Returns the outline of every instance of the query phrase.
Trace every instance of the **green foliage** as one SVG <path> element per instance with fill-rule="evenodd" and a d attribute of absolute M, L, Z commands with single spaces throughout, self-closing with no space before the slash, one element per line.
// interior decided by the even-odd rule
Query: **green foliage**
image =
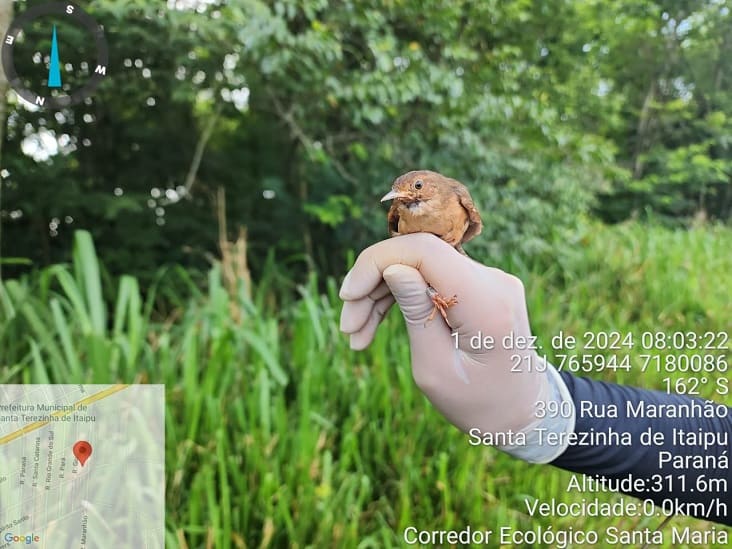
<path fill-rule="evenodd" d="M 617 162 L 629 172 L 616 180 L 613 193 L 605 196 L 598 210 L 604 218 L 613 220 L 644 211 L 653 211 L 675 221 L 684 221 L 691 217 L 729 219 L 732 208 L 732 149 L 729 142 L 732 129 L 728 115 L 732 106 L 732 40 L 732 15 L 727 3 L 714 1 L 694 2 L 641 2 L 630 0 L 608 4 L 598 2 L 604 13 L 595 47 L 605 48 L 608 56 L 600 68 L 607 83 L 607 97 L 620 107 L 618 120 L 609 130 L 609 134 L 618 146 Z"/>
<path fill-rule="evenodd" d="M 651 209 L 681 220 L 704 209 L 706 217 L 728 218 L 732 200 L 730 192 L 730 13 L 721 3 L 624 0 L 608 6 L 603 2 L 475 2 L 277 1 L 241 0 L 200 3 L 195 9 L 148 1 L 95 0 L 85 7 L 104 24 L 112 50 L 110 76 L 92 101 L 54 114 L 24 109 L 11 94 L 3 163 L 3 256 L 31 259 L 36 266 L 63 260 L 74 228 L 90 229 L 111 272 L 132 271 L 147 285 L 161 263 L 208 269 L 206 254 L 217 242 L 215 196 L 224 188 L 229 226 L 247 225 L 253 270 L 259 274 L 270 251 L 304 276 L 307 265 L 335 275 L 342 270 L 347 253 L 386 236 L 383 206 L 377 203 L 397 174 L 418 167 L 438 170 L 468 183 L 486 220 L 485 236 L 472 246 L 479 257 L 546 254 L 556 242 L 577 241 L 591 205 L 604 219 L 617 220 Z M 43 131 L 58 138 L 59 154 L 33 160 L 22 150 Z M 68 51 L 84 51 L 84 33 L 64 33 Z M 24 272 L 17 261 L 5 273 Z M 16 14 L 27 8 L 24 0 L 15 3 Z"/>
<path fill-rule="evenodd" d="M 549 263 L 555 244 L 580 240 L 593 213 L 611 222 L 651 212 L 667 221 L 729 217 L 732 206 L 732 122 L 730 12 L 722 3 L 624 0 L 608 6 L 603 2 L 374 2 L 276 1 L 241 0 L 203 3 L 195 10 L 160 3 L 96 0 L 87 8 L 105 26 L 113 52 L 110 76 L 92 102 L 55 113 L 26 110 L 12 95 L 3 152 L 2 253 L 6 277 L 65 259 L 74 228 L 90 230 L 110 272 L 133 272 L 146 287 L 161 264 L 178 264 L 204 272 L 218 241 L 216 195 L 225 190 L 228 227 L 248 226 L 251 270 L 260 274 L 270 253 L 300 280 L 313 265 L 323 274 L 341 273 L 348 254 L 386 236 L 385 207 L 377 202 L 398 174 L 417 167 L 436 169 L 467 183 L 485 220 L 485 232 L 469 246 L 476 258 L 497 260 L 511 254 L 525 261 L 538 257 Z M 22 152 L 41 132 L 58 137 L 59 154 L 35 159 Z M 83 50 L 84 33 L 68 34 L 70 47 Z M 21 13 L 26 1 L 14 4 Z"/>
<path fill-rule="evenodd" d="M 529 518 L 525 510 L 524 497 L 576 502 L 583 494 L 562 492 L 569 474 L 556 469 L 526 464 L 491 449 L 468 446 L 465 436 L 447 424 L 416 388 L 411 376 L 406 332 L 396 309 L 386 317 L 372 345 L 364 352 L 352 352 L 337 326 L 340 304 L 334 279 L 324 280 L 325 294 L 318 293 L 315 277 L 299 289 L 300 299 L 275 303 L 268 297 L 277 274 L 270 272 L 248 297 L 242 286 L 227 290 L 218 264 L 210 270 L 204 293 L 170 271 L 144 300 L 134 277 L 105 278 L 88 233 L 76 233 L 72 265 L 56 265 L 21 280 L 0 283 L 0 382 L 143 382 L 166 384 L 167 545 L 192 547 L 373 546 L 400 546 L 403 529 L 411 524 L 427 530 L 457 528 L 494 529 L 496 524 L 518 528 L 599 529 L 622 523 L 624 529 L 655 528 L 658 522 L 630 517 Z M 726 290 L 732 285 L 732 230 L 719 227 L 680 232 L 634 224 L 609 229 L 593 226 L 580 247 L 564 248 L 552 269 L 518 268 L 525 285 L 533 329 L 546 349 L 558 330 L 580 337 L 586 331 L 718 331 L 728 329 L 731 307 Z M 634 350 L 632 371 L 603 372 L 601 378 L 660 389 L 663 373 L 640 372 L 638 350 Z M 161 316 L 152 294 L 165 294 L 180 303 L 169 315 Z M 704 528 L 697 520 L 677 517 L 673 525 Z M 701 387 L 703 397 L 720 399 L 710 384 Z M 602 500 L 614 501 L 618 496 L 597 494 Z M 102 322 L 104 311 L 114 311 L 107 322 Z"/>
<path fill-rule="evenodd" d="M 330 195 L 324 204 L 314 204 L 306 203 L 304 206 L 304 211 L 316 218 L 321 223 L 332 227 L 336 227 L 342 224 L 348 219 L 356 219 L 360 218 L 362 214 L 360 209 L 348 195 Z"/>

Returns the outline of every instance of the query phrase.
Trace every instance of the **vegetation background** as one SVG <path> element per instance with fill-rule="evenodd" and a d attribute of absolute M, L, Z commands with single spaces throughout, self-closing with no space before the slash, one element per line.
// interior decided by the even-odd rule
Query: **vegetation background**
<path fill-rule="evenodd" d="M 0 382 L 164 382 L 167 387 L 167 534 L 170 547 L 397 546 L 404 527 L 490 529 L 501 523 L 524 529 L 657 527 L 657 518 L 551 519 L 527 516 L 525 498 L 573 500 L 581 495 L 564 493 L 568 474 L 515 461 L 490 449 L 474 449 L 432 409 L 412 384 L 406 336 L 397 311 L 389 316 L 369 351 L 352 353 L 338 330 L 337 284 L 358 250 L 386 236 L 384 208 L 377 203 L 395 176 L 414 167 L 435 169 L 466 182 L 485 216 L 484 234 L 468 246 L 472 256 L 520 275 L 526 284 L 532 325 L 545 347 L 559 330 L 579 336 L 588 331 L 728 331 L 732 274 L 732 13 L 726 0 L 429 1 L 94 0 L 79 3 L 105 27 L 111 54 L 110 75 L 91 101 L 53 113 L 23 105 L 0 76 Z M 665 378 L 701 381 L 698 394 L 730 404 L 710 376 L 639 371 L 641 349 L 633 349 L 633 369 L 583 374 L 661 389 Z M 42 75 L 50 38 L 40 30 L 15 61 L 21 74 Z M 84 33 L 66 29 L 61 54 L 78 70 L 87 53 Z M 0 7 L 0 31 L 36 1 L 4 1 Z M 713 525 L 679 517 L 673 522 L 707 530 Z M 663 356 L 693 353 L 665 348 Z"/>

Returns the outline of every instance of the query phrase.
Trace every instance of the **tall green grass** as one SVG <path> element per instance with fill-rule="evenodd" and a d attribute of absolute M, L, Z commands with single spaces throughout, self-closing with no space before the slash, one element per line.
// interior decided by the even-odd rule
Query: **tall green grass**
<path fill-rule="evenodd" d="M 397 310 L 388 314 L 373 344 L 365 352 L 353 352 L 338 329 L 337 281 L 311 278 L 291 301 L 273 297 L 274 271 L 253 288 L 225 288 L 219 266 L 211 268 L 205 289 L 199 290 L 184 271 L 169 268 L 144 293 L 132 277 L 105 278 L 88 233 L 76 234 L 72 265 L 57 265 L 22 280 L 9 280 L 0 285 L 0 382 L 34 383 L 153 382 L 166 384 L 167 546 L 172 547 L 400 547 L 404 528 L 411 525 L 424 529 L 494 529 L 498 524 L 533 529 L 540 523 L 555 529 L 656 526 L 657 522 L 624 517 L 609 519 L 538 519 L 527 516 L 523 502 L 526 497 L 571 501 L 581 496 L 564 493 L 569 474 L 549 467 L 529 465 L 490 449 L 475 449 L 431 407 L 412 382 L 406 334 Z M 533 328 L 547 348 L 551 336 L 560 330 L 577 335 L 585 331 L 726 330 L 732 317 L 729 289 L 732 284 L 732 230 L 718 227 L 676 232 L 637 224 L 608 229 L 600 227 L 579 246 L 558 252 L 557 263 L 544 269 L 524 267 L 517 272 L 525 282 Z M 602 377 L 647 387 L 660 387 L 661 374 L 632 372 L 604 372 Z M 712 387 L 703 387 L 704 396 L 713 397 Z M 701 524 L 680 517 L 676 523 Z M 178 305 L 161 308 L 161 301 Z"/>

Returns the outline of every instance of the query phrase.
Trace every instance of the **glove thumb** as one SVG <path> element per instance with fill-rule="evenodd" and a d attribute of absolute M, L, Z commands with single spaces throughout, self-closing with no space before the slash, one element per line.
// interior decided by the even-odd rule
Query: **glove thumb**
<path fill-rule="evenodd" d="M 413 325 L 423 326 L 432 312 L 434 306 L 427 293 L 427 284 L 419 271 L 413 267 L 401 264 L 392 264 L 383 271 L 383 278 L 399 306 L 408 326 Z"/>
<path fill-rule="evenodd" d="M 423 390 L 444 384 L 443 375 L 435 376 L 434 364 L 454 364 L 457 375 L 463 383 L 470 383 L 463 367 L 459 364 L 449 329 L 441 315 L 437 313 L 428 323 L 428 319 L 434 310 L 434 304 L 427 293 L 428 285 L 419 271 L 412 267 L 400 264 L 394 264 L 383 270 L 383 278 L 393 295 L 405 319 L 409 335 L 414 379 Z"/>

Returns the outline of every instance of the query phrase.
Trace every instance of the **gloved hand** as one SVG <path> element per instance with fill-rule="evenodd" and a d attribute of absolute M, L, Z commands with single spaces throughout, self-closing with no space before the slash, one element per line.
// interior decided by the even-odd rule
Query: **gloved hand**
<path fill-rule="evenodd" d="M 341 316 L 341 330 L 350 335 L 351 348 L 362 349 L 369 345 L 382 318 L 396 299 L 406 321 L 410 342 L 413 377 L 418 386 L 448 420 L 466 433 L 477 428 L 483 433 L 504 433 L 510 431 L 531 431 L 544 420 L 537 419 L 537 401 L 563 400 L 569 397 L 566 388 L 554 368 L 538 357 L 530 330 L 523 285 L 519 279 L 498 269 L 487 267 L 459 253 L 447 243 L 430 234 L 417 233 L 392 238 L 375 244 L 363 251 L 341 285 L 340 296 L 345 302 Z M 426 291 L 428 283 L 443 297 L 457 296 L 458 303 L 447 309 L 448 325 L 439 314 L 427 322 L 434 305 Z M 566 445 L 560 448 L 530 449 L 501 448 L 527 460 L 546 462 L 563 452 Z M 551 429 L 565 432 L 574 428 L 574 416 L 570 425 L 566 418 L 558 425 L 555 420 Z"/>

